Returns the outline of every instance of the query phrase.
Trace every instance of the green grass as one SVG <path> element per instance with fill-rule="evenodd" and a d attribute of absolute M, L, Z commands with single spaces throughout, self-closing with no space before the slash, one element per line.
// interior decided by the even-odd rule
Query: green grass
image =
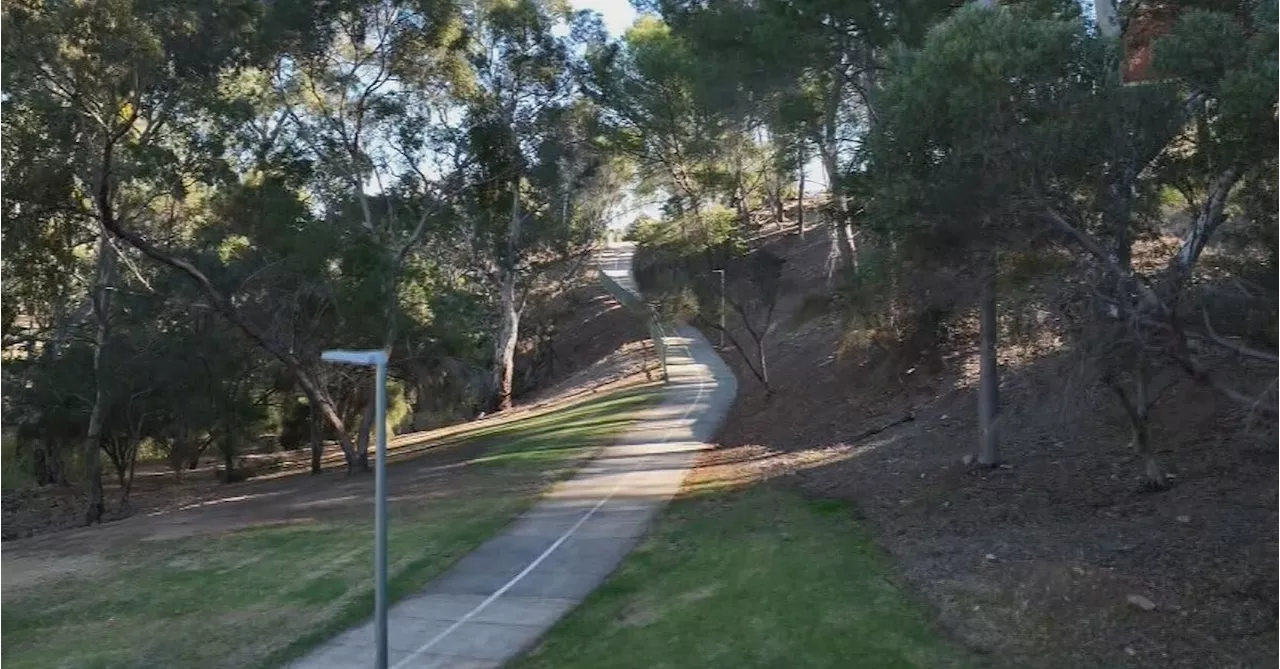
<path fill-rule="evenodd" d="M 687 496 L 673 501 L 648 537 L 605 584 L 549 634 L 538 648 L 514 665 L 520 669 L 581 669 L 746 668 L 930 668 L 967 666 L 963 651 L 939 639 L 931 630 L 927 617 L 887 577 L 890 568 L 846 504 L 827 501 L 811 502 L 794 491 L 763 485 L 743 490 Z"/>
<path fill-rule="evenodd" d="M 285 663 L 345 628 L 371 616 L 372 522 L 364 508 L 339 512 L 316 511 L 299 524 L 271 526 L 172 540 L 141 542 L 124 549 L 101 552 L 101 566 L 86 574 L 31 586 L 4 600 L 3 659 L 6 668 L 271 667 Z M 637 412 L 657 397 L 650 388 L 599 397 L 572 407 L 474 431 L 465 439 L 488 444 L 479 465 L 459 474 L 455 491 L 392 505 L 389 550 L 393 599 L 415 592 L 454 561 L 484 541 L 531 504 L 550 483 L 568 474 L 581 457 L 633 424 Z"/>

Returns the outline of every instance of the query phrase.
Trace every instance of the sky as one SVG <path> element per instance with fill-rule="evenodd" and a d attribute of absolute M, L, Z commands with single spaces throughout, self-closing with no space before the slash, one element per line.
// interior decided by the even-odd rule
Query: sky
<path fill-rule="evenodd" d="M 578 10 L 592 10 L 601 14 L 606 28 L 611 36 L 615 38 L 620 37 L 636 18 L 637 14 L 628 0 L 572 0 L 571 5 Z"/>

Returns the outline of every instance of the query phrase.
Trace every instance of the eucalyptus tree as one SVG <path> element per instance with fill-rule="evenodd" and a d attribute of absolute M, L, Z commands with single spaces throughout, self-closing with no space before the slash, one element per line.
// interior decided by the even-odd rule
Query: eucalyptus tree
<path fill-rule="evenodd" d="M 96 3 L 10 3 L 3 17 L 9 38 L 4 45 L 6 108 L 24 127 L 20 134 L 34 140 L 24 147 L 65 158 L 65 168 L 41 172 L 42 189 L 32 194 L 44 202 L 40 207 L 14 206 L 5 209 L 20 216 L 56 209 L 53 227 L 73 218 L 81 236 L 87 232 L 94 241 L 95 270 L 86 290 L 95 322 L 93 374 L 97 388 L 84 442 L 90 523 L 101 518 L 103 510 L 98 449 L 105 413 L 102 354 L 111 338 L 112 293 L 121 263 L 132 264 L 116 239 L 121 237 L 148 255 L 165 260 L 203 279 L 219 306 L 234 317 L 235 309 L 194 265 L 165 253 L 137 231 L 172 240 L 192 231 L 184 210 L 201 197 L 199 185 L 222 177 L 221 165 L 215 157 L 224 136 L 218 117 L 220 74 L 249 58 L 247 39 L 260 10 L 253 6 L 233 3 L 160 3 L 121 1 Z"/>
<path fill-rule="evenodd" d="M 828 220 L 834 265 L 851 272 L 858 262 L 853 219 L 867 198 L 855 185 L 863 167 L 857 154 L 865 136 L 876 120 L 877 95 L 890 50 L 897 44 L 917 45 L 929 25 L 943 19 L 959 3 L 943 0 L 880 3 L 821 0 L 767 0 L 763 2 L 659 0 L 651 4 L 702 61 L 730 62 L 737 76 L 725 77 L 741 89 L 738 97 L 762 115 L 780 150 L 796 154 L 801 170 L 814 153 L 825 174 L 836 214 Z"/>
<path fill-rule="evenodd" d="M 500 411 L 512 406 L 515 350 L 529 290 L 551 264 L 581 252 L 599 237 L 599 221 L 584 221 L 578 215 L 576 192 L 591 173 L 590 164 L 601 159 L 588 130 L 594 119 L 592 106 L 578 104 L 575 42 L 601 38 L 597 20 L 589 13 L 573 13 L 564 3 L 523 0 L 516 2 L 478 2 L 467 11 L 470 41 L 467 51 L 470 85 L 456 90 L 464 114 L 465 146 L 469 157 L 466 192 L 459 211 L 460 235 L 470 243 L 473 279 L 492 288 L 496 324 L 489 389 L 489 408 Z M 597 226 L 584 238 L 579 222 Z"/>
<path fill-rule="evenodd" d="M 451 90 L 467 87 L 464 57 L 467 41 L 460 7 L 448 2 L 378 1 L 341 7 L 331 15 L 325 40 L 317 49 L 282 55 L 270 69 L 255 73 L 260 85 L 263 150 L 298 153 L 315 167 L 306 186 L 324 213 L 325 223 L 346 239 L 347 247 L 360 250 L 359 271 L 345 273 L 355 280 L 353 299 L 345 300 L 344 318 L 355 330 L 348 330 L 348 344 L 392 349 L 404 331 L 402 290 L 406 280 L 426 280 L 405 271 L 411 266 L 423 268 L 414 256 L 429 232 L 441 228 L 468 157 L 456 149 L 459 130 L 446 122 L 457 101 Z M 358 392 L 365 402 L 355 447 L 356 466 L 367 469 L 374 393 Z"/>
<path fill-rule="evenodd" d="M 666 191 L 669 208 L 698 218 L 716 193 L 705 178 L 718 168 L 713 158 L 719 142 L 727 138 L 721 119 L 707 108 L 702 89 L 707 80 L 689 45 L 658 18 L 645 16 L 628 30 L 622 43 L 603 44 L 588 54 L 591 70 L 586 82 L 586 94 L 603 109 L 602 121 L 612 150 L 628 157 L 637 166 L 637 175 L 643 184 Z"/>

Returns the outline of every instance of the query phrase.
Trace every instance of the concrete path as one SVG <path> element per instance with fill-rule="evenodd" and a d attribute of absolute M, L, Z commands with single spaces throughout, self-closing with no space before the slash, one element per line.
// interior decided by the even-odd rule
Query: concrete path
<path fill-rule="evenodd" d="M 679 488 L 698 451 L 706 447 L 726 415 L 736 391 L 736 380 L 709 343 L 695 330 L 686 326 L 667 331 L 669 382 L 658 405 L 646 411 L 635 428 L 548 495 L 499 534 L 456 563 L 419 594 L 403 600 L 389 610 L 389 664 L 395 669 L 491 669 L 522 653 L 597 586 L 616 568 L 645 532 L 649 522 Z M 368 668 L 374 664 L 373 622 L 340 635 L 292 666 L 296 669 Z M 636 291 L 630 269 L 633 247 L 619 244 L 604 251 L 598 261 L 602 270 L 626 289 Z"/>

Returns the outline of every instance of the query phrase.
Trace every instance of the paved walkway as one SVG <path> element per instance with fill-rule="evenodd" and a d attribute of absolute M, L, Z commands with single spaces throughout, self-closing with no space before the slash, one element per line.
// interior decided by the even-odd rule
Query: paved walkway
<path fill-rule="evenodd" d="M 705 448 L 726 415 L 736 391 L 734 376 L 699 332 L 685 326 L 667 332 L 669 382 L 660 403 L 644 413 L 637 427 L 582 468 L 573 479 L 561 484 L 499 534 L 456 563 L 419 594 L 400 601 L 389 610 L 389 665 L 396 669 L 475 669 L 496 667 L 522 653 L 597 586 L 615 569 L 644 533 L 651 519 L 679 488 L 698 450 Z M 369 668 L 374 662 L 373 622 L 340 635 L 293 665 L 293 669 Z M 599 263 L 604 272 L 628 290 L 636 291 L 630 271 L 632 246 L 620 244 L 602 252 Z"/>

